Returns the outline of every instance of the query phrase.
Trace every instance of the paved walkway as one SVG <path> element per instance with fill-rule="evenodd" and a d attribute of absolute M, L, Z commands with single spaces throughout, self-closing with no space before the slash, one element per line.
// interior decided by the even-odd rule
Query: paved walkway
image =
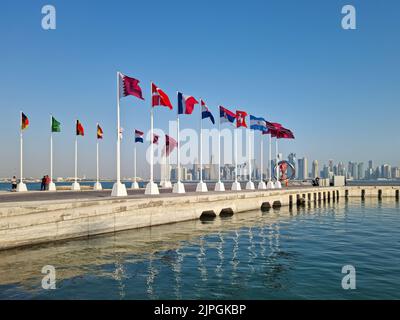
<path fill-rule="evenodd" d="M 19 202 L 38 201 L 61 200 L 91 200 L 109 198 L 111 197 L 111 190 L 106 190 L 98 191 L 89 190 L 85 191 L 58 191 L 54 192 L 38 191 L 29 191 L 25 193 L 5 192 L 0 192 L 0 203 Z M 152 196 L 144 195 L 144 189 L 134 190 L 128 190 L 128 198 L 138 198 L 182 196 L 181 194 L 173 194 L 171 189 L 160 189 L 160 196 Z M 194 194 L 196 189 L 196 184 L 185 184 L 186 195 Z M 236 192 L 234 191 L 230 191 L 230 183 L 224 183 L 227 190 L 226 192 Z M 207 184 L 209 190 L 213 190 L 215 183 Z M 242 185 L 242 191 L 247 192 L 254 192 L 249 190 L 245 190 L 245 181 Z M 290 188 L 299 188 L 310 187 L 312 186 L 291 186 Z M 209 193 L 220 193 L 213 191 L 209 191 Z M 256 187 L 257 183 L 255 183 Z"/>

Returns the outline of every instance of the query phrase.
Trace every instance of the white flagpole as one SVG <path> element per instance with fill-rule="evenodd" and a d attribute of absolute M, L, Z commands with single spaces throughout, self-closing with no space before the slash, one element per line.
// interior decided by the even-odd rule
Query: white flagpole
<path fill-rule="evenodd" d="M 263 136 L 261 133 L 260 142 L 261 145 L 260 148 L 261 157 L 260 162 L 261 160 L 260 169 L 260 181 L 263 182 L 263 160 L 264 162 L 263 157 Z"/>
<path fill-rule="evenodd" d="M 151 142 L 150 149 L 150 180 L 146 187 L 145 194 L 151 195 L 155 195 L 159 194 L 158 186 L 154 183 L 154 174 L 153 170 L 154 154 L 154 145 L 153 141 L 154 137 L 154 118 L 152 102 L 152 88 L 153 84 L 151 81 L 151 86 L 150 90 L 151 94 L 150 104 L 151 102 L 150 117 L 150 136 L 151 134 L 150 140 L 151 138 L 150 144 Z"/>
<path fill-rule="evenodd" d="M 252 153 L 251 144 L 251 132 L 252 134 L 251 128 L 248 132 L 248 155 L 249 173 L 249 180 L 247 184 L 246 185 L 246 189 L 249 190 L 253 190 L 254 188 L 254 184 L 252 181 L 252 174 L 251 157 L 251 151 Z"/>
<path fill-rule="evenodd" d="M 203 133 L 202 118 L 202 108 L 201 101 L 202 101 L 200 98 L 200 152 L 199 156 L 200 166 L 200 183 L 204 182 L 203 181 L 203 171 L 202 154 L 202 137 Z"/>
<path fill-rule="evenodd" d="M 50 182 L 48 186 L 48 191 L 55 191 L 56 189 L 55 185 L 53 181 L 53 137 L 52 118 L 53 118 L 51 114 L 50 116 Z"/>
<path fill-rule="evenodd" d="M 117 72 L 117 79 L 116 77 L 117 85 L 117 160 L 117 167 L 116 165 L 117 173 L 117 180 L 113 187 L 112 193 L 111 196 L 119 197 L 120 196 L 127 196 L 126 186 L 125 185 L 121 183 L 120 156 L 120 142 L 121 138 L 120 131 L 120 81 L 120 72 Z"/>
<path fill-rule="evenodd" d="M 215 187 L 215 191 L 225 191 L 224 185 L 221 180 L 221 126 L 220 128 L 221 122 L 221 117 L 219 117 L 218 130 L 218 181 Z"/>
<path fill-rule="evenodd" d="M 139 186 L 137 180 L 137 152 L 136 141 L 134 141 L 134 150 L 133 154 L 134 166 L 134 176 L 133 181 L 131 187 L 131 189 L 139 189 Z"/>
<path fill-rule="evenodd" d="M 260 181 L 258 187 L 258 189 L 262 189 L 262 190 L 267 188 L 266 184 L 265 184 L 263 175 L 264 169 L 264 158 L 263 154 L 264 146 L 264 141 L 262 132 L 261 131 L 260 144 L 261 161 L 260 170 Z"/>
<path fill-rule="evenodd" d="M 178 146 L 177 153 L 177 163 L 178 177 L 178 181 L 174 184 L 173 189 L 173 193 L 185 193 L 185 189 L 183 184 L 181 181 L 181 174 L 180 155 L 180 129 L 179 114 L 179 110 L 178 108 L 177 115 L 177 142 Z"/>
<path fill-rule="evenodd" d="M 94 186 L 94 190 L 102 190 L 102 186 L 100 182 L 99 169 L 99 139 L 96 133 L 96 182 Z M 96 128 L 98 131 L 99 125 L 97 122 Z"/>
<path fill-rule="evenodd" d="M 23 181 L 23 139 L 22 120 L 22 110 L 20 113 L 20 124 L 19 122 L 20 130 L 20 180 L 17 186 L 16 192 L 22 192 L 27 191 L 27 188 Z"/>
<path fill-rule="evenodd" d="M 281 188 L 281 184 L 279 174 L 279 164 L 278 166 L 279 161 L 278 157 L 279 153 L 278 148 L 278 137 L 276 137 L 276 177 L 275 188 Z"/>
<path fill-rule="evenodd" d="M 78 191 L 80 190 L 80 186 L 78 182 L 77 183 L 78 177 L 78 172 L 77 168 L 78 162 L 78 136 L 76 131 L 75 136 L 75 163 L 74 182 L 71 189 L 74 191 Z M 77 120 L 76 122 L 76 126 L 78 124 Z"/>
<path fill-rule="evenodd" d="M 238 191 L 242 190 L 241 189 L 241 186 L 239 182 L 238 181 L 238 159 L 237 155 L 238 153 L 237 148 L 238 150 L 237 142 L 238 138 L 237 135 L 237 131 L 238 129 L 236 127 L 232 130 L 234 130 L 234 152 L 235 170 L 235 178 L 231 188 L 231 190 Z"/>
<path fill-rule="evenodd" d="M 197 186 L 196 189 L 197 192 L 206 192 L 208 191 L 207 186 L 203 181 L 203 154 L 202 150 L 203 146 L 203 127 L 202 122 L 203 124 L 202 117 L 202 99 L 200 99 L 200 151 L 199 155 L 200 169 L 200 181 Z"/>

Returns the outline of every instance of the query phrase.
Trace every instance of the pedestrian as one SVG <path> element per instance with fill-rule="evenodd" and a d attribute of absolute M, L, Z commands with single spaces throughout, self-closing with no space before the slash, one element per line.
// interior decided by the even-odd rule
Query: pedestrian
<path fill-rule="evenodd" d="M 13 176 L 11 180 L 12 192 L 16 192 L 17 186 L 17 181 L 16 176 Z"/>
<path fill-rule="evenodd" d="M 42 180 L 41 181 L 41 191 L 44 191 L 46 187 L 46 176 L 43 176 Z"/>
<path fill-rule="evenodd" d="M 51 181 L 50 177 L 47 175 L 46 174 L 45 181 L 45 190 L 49 190 L 49 185 Z"/>

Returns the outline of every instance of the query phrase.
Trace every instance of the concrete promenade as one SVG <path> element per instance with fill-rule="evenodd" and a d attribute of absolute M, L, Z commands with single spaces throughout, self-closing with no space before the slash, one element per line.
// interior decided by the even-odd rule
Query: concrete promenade
<path fill-rule="evenodd" d="M 272 207 L 304 205 L 310 205 L 322 202 L 337 201 L 342 198 L 353 197 L 399 198 L 400 186 L 358 186 L 336 187 L 314 187 L 308 186 L 284 188 L 279 190 L 251 191 L 235 191 L 199 193 L 191 192 L 193 187 L 187 186 L 188 193 L 181 195 L 171 194 L 169 189 L 157 196 L 144 196 L 143 190 L 135 191 L 130 191 L 128 197 L 120 198 L 111 198 L 109 190 L 97 192 L 93 191 L 84 191 L 78 192 L 62 191 L 54 193 L 46 192 L 31 192 L 22 194 L 0 193 L 0 250 L 4 249 L 41 243 L 90 236 L 119 231 L 211 217 L 218 215 L 229 215 L 254 210 L 268 210 Z"/>

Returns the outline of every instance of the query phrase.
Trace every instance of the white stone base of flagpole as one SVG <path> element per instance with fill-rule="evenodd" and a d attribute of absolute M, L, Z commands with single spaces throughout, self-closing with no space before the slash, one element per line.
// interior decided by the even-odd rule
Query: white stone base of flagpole
<path fill-rule="evenodd" d="M 151 181 L 146 185 L 145 194 L 146 195 L 159 195 L 159 192 L 158 185 L 152 181 Z"/>
<path fill-rule="evenodd" d="M 80 185 L 78 182 L 74 182 L 71 187 L 71 190 L 74 191 L 79 191 L 81 190 Z"/>
<path fill-rule="evenodd" d="M 16 190 L 16 192 L 26 192 L 28 191 L 27 188 L 26 184 L 22 182 L 21 182 L 19 183 L 18 184 Z"/>
<path fill-rule="evenodd" d="M 280 181 L 276 181 L 274 185 L 275 187 L 275 189 L 281 189 L 282 187 L 281 182 Z"/>
<path fill-rule="evenodd" d="M 96 182 L 93 187 L 93 190 L 98 191 L 102 190 L 103 188 L 102 189 L 102 184 L 100 182 Z"/>
<path fill-rule="evenodd" d="M 54 182 L 50 182 L 48 186 L 48 191 L 56 191 L 56 186 Z"/>
<path fill-rule="evenodd" d="M 236 181 L 232 183 L 231 190 L 234 191 L 241 191 L 241 184 L 237 181 Z"/>
<path fill-rule="evenodd" d="M 201 181 L 197 184 L 196 191 L 197 192 L 208 192 L 208 189 L 206 183 L 202 181 Z"/>
<path fill-rule="evenodd" d="M 175 193 L 180 194 L 185 193 L 185 189 L 184 185 L 181 181 L 177 181 L 173 186 L 173 188 L 172 192 Z"/>
<path fill-rule="evenodd" d="M 132 182 L 131 187 L 132 190 L 136 190 L 140 188 L 138 183 L 139 182 L 136 181 Z"/>
<path fill-rule="evenodd" d="M 275 186 L 273 181 L 269 180 L 267 183 L 267 189 L 275 189 Z"/>
<path fill-rule="evenodd" d="M 221 192 L 225 191 L 224 183 L 220 181 L 216 183 L 214 191 Z"/>
<path fill-rule="evenodd" d="M 172 188 L 172 184 L 171 181 L 166 181 L 165 184 L 165 188 Z"/>
<path fill-rule="evenodd" d="M 255 190 L 255 186 L 253 182 L 252 181 L 248 181 L 246 185 L 246 190 Z"/>
<path fill-rule="evenodd" d="M 113 197 L 123 197 L 127 196 L 127 192 L 125 184 L 124 184 L 120 182 L 115 182 L 117 183 L 114 183 L 111 195 Z"/>
<path fill-rule="evenodd" d="M 264 181 L 260 181 L 258 185 L 258 189 L 260 190 L 264 190 L 268 188 L 267 187 Z"/>

